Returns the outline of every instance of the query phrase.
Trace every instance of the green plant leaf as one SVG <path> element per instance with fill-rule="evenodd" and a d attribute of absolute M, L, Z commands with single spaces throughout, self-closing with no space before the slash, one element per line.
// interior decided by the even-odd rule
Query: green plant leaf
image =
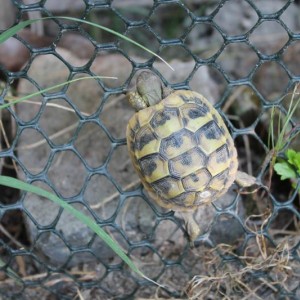
<path fill-rule="evenodd" d="M 292 182 L 292 186 L 295 190 L 297 187 L 297 182 Z M 300 186 L 298 189 L 299 197 L 300 195 Z"/>
<path fill-rule="evenodd" d="M 288 159 L 288 161 L 291 165 L 293 162 L 293 160 L 296 154 L 296 151 L 292 149 L 288 149 L 285 154 L 286 154 L 286 155 Z"/>
<path fill-rule="evenodd" d="M 72 214 L 78 219 L 92 230 L 102 239 L 103 239 L 108 246 L 136 273 L 144 278 L 148 279 L 135 265 L 125 253 L 122 249 L 102 228 L 91 218 L 85 215 L 66 202 L 55 195 L 51 193 L 36 186 L 32 185 L 11 177 L 5 176 L 0 176 L 0 184 L 6 186 L 14 188 L 33 193 L 46 198 L 58 204 Z"/>
<path fill-rule="evenodd" d="M 292 149 L 289 149 L 286 151 L 286 155 L 288 159 L 288 162 L 296 168 L 298 173 L 300 174 L 300 152 L 296 152 L 296 151 Z"/>
<path fill-rule="evenodd" d="M 57 16 L 53 17 L 47 17 L 23 21 L 12 27 L 0 34 L 0 43 L 2 43 L 8 39 L 9 38 L 16 34 L 22 29 L 34 23 L 45 20 L 50 19 L 63 19 L 77 22 L 86 24 L 100 29 L 108 32 L 126 41 L 131 43 L 149 53 L 156 57 L 166 64 L 170 69 L 174 71 L 174 70 L 171 65 L 167 63 L 164 59 L 154 52 L 147 48 L 141 44 L 111 29 L 101 25 L 91 22 L 84 20 L 82 20 L 77 18 L 60 16 Z"/>
<path fill-rule="evenodd" d="M 280 179 L 283 180 L 287 179 L 296 178 L 296 173 L 292 166 L 286 161 L 282 160 L 284 161 L 279 162 L 274 165 L 274 170 L 275 170 L 277 174 L 281 176 Z"/>

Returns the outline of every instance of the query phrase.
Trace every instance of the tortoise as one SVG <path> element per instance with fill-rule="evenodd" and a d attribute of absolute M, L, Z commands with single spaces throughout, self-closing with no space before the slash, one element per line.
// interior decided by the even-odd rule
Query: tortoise
<path fill-rule="evenodd" d="M 137 111 L 128 122 L 126 133 L 128 150 L 134 167 L 139 176 L 144 187 L 153 201 L 160 206 L 180 213 L 184 221 L 190 241 L 194 242 L 200 233 L 200 229 L 193 217 L 193 212 L 204 204 L 208 204 L 222 196 L 234 182 L 243 187 L 247 187 L 257 183 L 255 178 L 238 170 L 237 152 L 232 138 L 221 116 L 209 101 L 197 92 L 188 90 L 174 90 L 163 85 L 162 81 L 150 71 L 142 71 L 137 78 L 136 91 L 127 93 L 129 102 Z"/>

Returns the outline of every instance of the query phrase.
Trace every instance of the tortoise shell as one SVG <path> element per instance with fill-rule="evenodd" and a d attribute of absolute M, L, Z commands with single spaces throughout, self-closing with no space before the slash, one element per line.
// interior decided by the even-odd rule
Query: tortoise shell
<path fill-rule="evenodd" d="M 214 107 L 201 95 L 192 91 L 179 90 L 175 91 L 157 104 L 143 109 L 135 113 L 130 120 L 127 127 L 127 144 L 132 162 L 145 188 L 158 205 L 174 210 L 183 211 L 195 209 L 201 204 L 213 201 L 225 193 L 234 181 L 238 166 L 236 149 L 225 123 Z"/>

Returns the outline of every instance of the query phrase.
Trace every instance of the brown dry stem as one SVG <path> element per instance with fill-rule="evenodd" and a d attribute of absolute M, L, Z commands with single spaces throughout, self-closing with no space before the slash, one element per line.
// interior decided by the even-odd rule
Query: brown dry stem
<path fill-rule="evenodd" d="M 206 274 L 196 275 L 188 284 L 186 291 L 189 299 L 207 299 L 211 297 L 215 299 L 266 299 L 266 297 L 276 297 L 282 288 L 291 293 L 292 287 L 289 286 L 289 282 L 293 277 L 295 282 L 298 282 L 299 272 L 299 262 L 294 261 L 291 257 L 291 250 L 287 241 L 284 241 L 275 248 L 268 248 L 264 239 L 259 234 L 255 241 L 246 248 L 243 255 L 239 256 L 234 253 L 234 249 L 231 246 L 222 244 L 211 250 L 207 249 L 206 253 L 203 253 L 202 257 L 206 257 L 205 266 L 206 264 Z M 230 257 L 238 259 L 224 261 L 220 255 Z M 267 276 L 260 276 L 265 273 Z M 256 273 L 260 273 L 259 277 Z"/>

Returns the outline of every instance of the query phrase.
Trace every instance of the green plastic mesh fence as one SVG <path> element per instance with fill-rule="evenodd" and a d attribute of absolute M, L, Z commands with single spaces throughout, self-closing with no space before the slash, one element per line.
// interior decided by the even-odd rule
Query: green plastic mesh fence
<path fill-rule="evenodd" d="M 9 5 L 6 15 L 13 14 L 13 20 L 0 29 L 4 30 L 25 19 L 50 16 L 55 18 L 42 21 L 23 30 L 1 46 L 1 104 L 11 95 L 19 97 L 75 78 L 86 77 L 91 79 L 74 82 L 34 97 L 2 111 L 0 165 L 3 175 L 13 176 L 51 191 L 94 220 L 114 238 L 147 276 L 166 286 L 162 288 L 137 276 L 89 229 L 57 205 L 44 198 L 0 186 L 0 299 L 118 299 L 161 298 L 227 299 L 299 299 L 300 204 L 299 199 L 299 171 L 288 163 L 284 153 L 288 149 L 300 151 L 299 135 L 300 109 L 295 107 L 298 96 L 297 82 L 300 78 L 300 6 L 298 1 L 223 0 L 219 1 L 132 0 L 32 1 L 0 1 L 1 5 Z M 212 102 L 226 122 L 237 146 L 240 169 L 256 177 L 263 187 L 240 190 L 235 184 L 223 198 L 198 210 L 195 215 L 202 231 L 193 249 L 189 244 L 182 220 L 174 212 L 160 209 L 148 197 L 130 163 L 125 138 L 126 125 L 133 112 L 125 98 L 125 92 L 133 88 L 137 74 L 144 69 L 151 70 L 174 89 L 192 89 L 202 94 Z M 168 61 L 175 70 L 171 70 L 155 56 L 112 34 L 82 23 L 61 19 L 54 16 L 71 16 L 106 26 L 142 44 Z M 290 180 L 283 180 L 269 167 L 276 154 L 292 173 Z M 278 153 L 271 152 L 272 142 L 277 141 L 289 110 L 295 108 L 294 113 L 284 129 L 283 144 Z M 115 76 L 118 79 L 92 78 L 96 76 Z"/>

